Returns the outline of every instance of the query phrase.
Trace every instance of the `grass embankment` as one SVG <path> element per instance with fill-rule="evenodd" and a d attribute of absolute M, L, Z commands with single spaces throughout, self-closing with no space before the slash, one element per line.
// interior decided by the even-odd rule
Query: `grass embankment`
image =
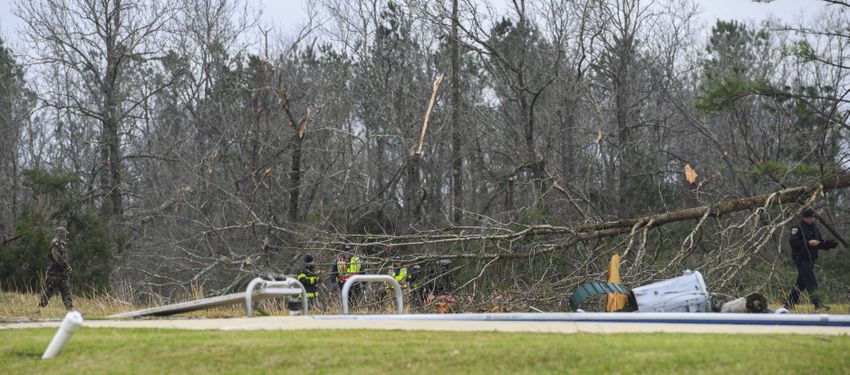
<path fill-rule="evenodd" d="M 353 330 L 349 331 L 242 331 L 238 332 L 83 328 L 75 334 L 60 357 L 44 361 L 38 359 L 54 333 L 55 329 L 20 329 L 0 330 L 0 366 L 5 374 L 58 373 L 78 374 L 105 373 L 342 373 L 349 374 L 400 373 L 409 374 L 458 373 L 737 373 L 846 373 L 850 367 L 850 336 L 829 337 L 786 335 L 782 336 L 651 334 L 588 335 L 382 331 Z"/>

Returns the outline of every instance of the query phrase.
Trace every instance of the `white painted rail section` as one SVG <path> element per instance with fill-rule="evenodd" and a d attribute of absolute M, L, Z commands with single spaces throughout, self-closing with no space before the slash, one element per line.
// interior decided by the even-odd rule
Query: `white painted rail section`
<path fill-rule="evenodd" d="M 414 314 L 392 315 L 318 315 L 311 318 L 322 320 L 350 319 L 357 320 L 418 321 L 505 321 L 538 322 L 584 322 L 681 324 L 760 325 L 817 326 L 844 327 L 850 327 L 850 315 L 810 314 L 703 313 L 603 313 L 591 312 L 589 313 L 473 313 L 451 314 Z"/>
<path fill-rule="evenodd" d="M 383 282 L 393 285 L 397 309 L 397 314 L 403 314 L 403 293 L 400 285 L 394 277 L 387 275 L 354 275 L 345 282 L 342 289 L 342 296 L 343 314 L 345 315 L 349 314 L 349 306 L 348 297 L 352 285 L 356 282 Z"/>
<path fill-rule="evenodd" d="M 252 316 L 253 310 L 253 290 L 259 285 L 262 290 L 272 290 L 271 287 L 281 286 L 287 288 L 297 287 L 300 291 L 302 307 L 302 315 L 308 315 L 308 302 L 305 287 L 297 279 L 291 278 L 287 278 L 282 281 L 271 281 L 260 278 L 255 278 L 247 286 L 245 294 L 245 300 L 246 316 Z"/>
<path fill-rule="evenodd" d="M 257 278 L 253 280 L 248 293 L 241 292 L 212 297 L 144 309 L 112 315 L 108 318 L 134 318 L 146 316 L 165 316 L 220 307 L 245 303 L 250 306 L 256 301 L 264 299 L 298 295 L 302 295 L 302 312 L 306 312 L 305 300 L 306 292 L 302 284 L 293 278 L 289 285 L 297 286 L 293 288 L 267 287 L 271 286 L 282 285 L 287 281 L 268 281 Z M 252 306 L 249 315 L 254 311 Z M 257 280 L 266 281 L 264 283 Z M 261 286 L 258 290 L 256 286 Z M 248 306 L 245 311 L 248 312 Z"/>
<path fill-rule="evenodd" d="M 72 311 L 67 313 L 56 333 L 43 354 L 42 359 L 49 359 L 58 355 L 64 347 L 67 342 L 73 334 L 83 323 L 83 317 L 78 311 Z"/>

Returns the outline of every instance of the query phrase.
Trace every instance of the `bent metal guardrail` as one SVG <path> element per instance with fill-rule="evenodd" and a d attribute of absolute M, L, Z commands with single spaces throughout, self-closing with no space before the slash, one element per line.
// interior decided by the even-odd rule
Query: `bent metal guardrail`
<path fill-rule="evenodd" d="M 403 314 L 403 294 L 401 286 L 394 277 L 387 275 L 354 275 L 345 282 L 342 289 L 342 296 L 343 314 L 345 315 L 349 314 L 349 303 L 348 296 L 352 285 L 356 282 L 385 282 L 390 284 L 393 286 L 395 295 L 397 310 L 397 314 Z"/>
<path fill-rule="evenodd" d="M 269 281 L 258 277 L 254 279 L 248 284 L 245 294 L 245 300 L 246 316 L 252 316 L 253 310 L 253 292 L 257 285 L 260 285 L 261 289 L 272 287 L 283 287 L 290 288 L 294 286 L 300 289 L 302 308 L 302 315 L 308 315 L 308 302 L 305 287 L 297 279 L 291 278 L 287 278 L 282 281 Z"/>

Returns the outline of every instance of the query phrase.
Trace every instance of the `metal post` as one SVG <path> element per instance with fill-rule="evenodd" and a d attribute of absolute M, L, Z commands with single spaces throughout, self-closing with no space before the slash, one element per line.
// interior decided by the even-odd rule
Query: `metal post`
<path fill-rule="evenodd" d="M 252 279 L 249 283 L 245 293 L 246 316 L 252 316 L 253 310 L 253 300 L 252 296 L 254 288 L 259 284 L 262 284 L 262 287 L 265 287 L 265 280 L 259 277 Z"/>
<path fill-rule="evenodd" d="M 76 311 L 72 311 L 67 313 L 56 333 L 43 354 L 42 359 L 47 359 L 52 358 L 59 354 L 67 342 L 76 330 L 82 325 L 83 321 L 82 315 Z"/>
<path fill-rule="evenodd" d="M 352 285 L 356 282 L 385 282 L 390 284 L 393 286 L 396 300 L 397 314 L 403 314 L 403 294 L 401 286 L 394 277 L 387 275 L 354 275 L 345 282 L 342 289 L 342 296 L 343 314 L 346 315 L 349 313 L 349 309 L 348 296 Z"/>

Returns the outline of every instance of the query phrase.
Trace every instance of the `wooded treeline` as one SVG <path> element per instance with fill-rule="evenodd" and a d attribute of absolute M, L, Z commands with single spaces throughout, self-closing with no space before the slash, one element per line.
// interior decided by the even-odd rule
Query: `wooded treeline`
<path fill-rule="evenodd" d="M 813 205 L 840 234 L 850 229 L 846 184 L 850 53 L 850 4 L 832 0 L 824 12 L 804 24 L 718 22 L 703 31 L 694 1 L 588 0 L 551 1 L 515 0 L 496 6 L 485 1 L 317 0 L 310 3 L 309 19 L 296 33 L 280 33 L 259 23 L 259 13 L 245 0 L 21 0 L 15 4 L 27 50 L 17 51 L 0 44 L 0 236 L 0 278 L 3 288 L 37 288 L 53 226 L 69 226 L 76 287 L 104 291 L 109 283 L 132 283 L 141 298 L 182 297 L 194 283 L 215 294 L 239 288 L 256 275 L 299 270 L 304 253 L 316 254 L 323 269 L 329 267 L 342 242 L 356 243 L 372 272 L 385 273 L 388 258 L 401 254 L 410 263 L 443 258 L 456 259 L 459 292 L 490 303 L 494 295 L 509 308 L 563 309 L 568 292 L 579 282 L 602 278 L 610 254 L 624 254 L 624 283 L 633 286 L 677 274 L 686 266 L 702 270 L 711 288 L 733 293 L 758 290 L 779 296 L 792 284 L 786 229 L 803 204 Z M 845 248 L 825 255 L 823 285 L 834 296 L 844 296 L 849 280 Z M 721 215 L 701 205 L 763 195 Z M 421 133 L 435 79 L 444 74 L 423 139 Z M 662 224 L 652 216 L 684 209 L 693 213 Z M 797 186 L 793 194 L 770 195 Z"/>

